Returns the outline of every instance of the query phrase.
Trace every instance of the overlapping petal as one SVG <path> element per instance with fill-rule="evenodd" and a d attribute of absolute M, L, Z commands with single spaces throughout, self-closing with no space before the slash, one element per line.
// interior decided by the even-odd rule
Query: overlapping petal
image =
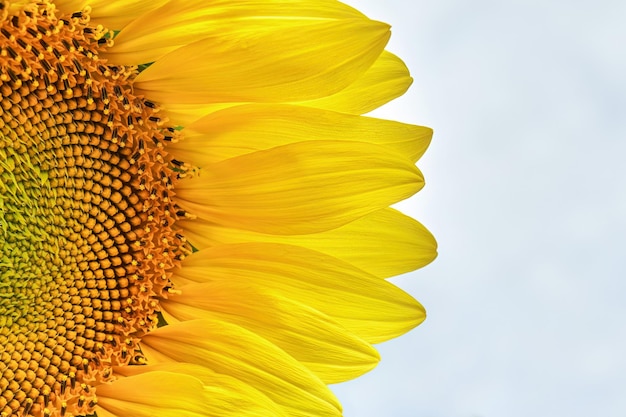
<path fill-rule="evenodd" d="M 371 343 L 378 343 L 403 334 L 423 321 L 425 317 L 424 308 L 409 295 L 389 282 L 367 273 L 349 264 L 319 252 L 296 246 L 271 243 L 244 243 L 218 246 L 198 251 L 185 259 L 172 278 L 175 284 L 187 284 L 194 282 L 236 281 L 244 284 L 262 287 L 286 296 L 298 302 L 316 309 L 329 316 L 351 332 Z"/>
<path fill-rule="evenodd" d="M 163 57 L 138 75 L 134 84 L 136 92 L 150 97 L 166 106 L 173 104 L 199 104 L 229 102 L 279 102 L 309 100 L 323 97 L 341 90 L 351 83 L 371 66 L 382 52 L 389 37 L 389 26 L 382 23 L 363 19 L 344 19 L 337 21 L 320 21 L 292 27 L 286 30 L 247 31 L 226 36 L 208 37 L 175 50 Z"/>
<path fill-rule="evenodd" d="M 132 382 L 137 383 L 141 382 L 131 378 L 138 375 L 147 374 L 151 376 L 166 372 L 191 376 L 201 381 L 203 385 L 203 393 L 196 393 L 199 398 L 204 397 L 205 417 L 284 417 L 285 415 L 280 407 L 266 396 L 254 388 L 231 376 L 213 371 L 205 367 L 195 364 L 180 362 L 168 362 L 150 365 L 114 367 L 115 374 L 120 377 L 130 377 Z M 121 384 L 118 388 L 114 382 L 113 391 L 117 390 L 117 394 L 127 395 L 127 384 Z M 127 417 L 126 413 L 119 417 Z M 101 409 L 98 414 L 103 414 Z"/>
<path fill-rule="evenodd" d="M 358 115 L 367 113 L 404 94 L 413 81 L 407 68 L 402 60 L 388 51 L 383 51 L 376 61 L 361 75 L 356 78 L 351 84 L 337 92 L 314 100 L 293 102 L 293 104 Z M 242 103 L 227 103 L 185 104 L 170 103 L 165 111 L 174 120 L 178 123 L 187 125 L 210 113 Z"/>
<path fill-rule="evenodd" d="M 218 161 L 253 152 L 296 142 L 315 140 L 329 140 L 366 142 L 381 145 L 393 150 L 415 162 L 425 151 L 432 137 L 432 130 L 426 127 L 410 125 L 398 122 L 352 115 L 301 106 L 280 104 L 250 104 L 231 107 L 208 115 L 185 127 L 185 140 L 171 145 L 168 149 L 175 157 L 201 167 Z"/>
<path fill-rule="evenodd" d="M 354 114 L 365 114 L 404 94 L 411 85 L 413 81 L 406 66 L 402 60 L 388 51 L 384 51 L 372 66 L 366 72 L 345 88 L 331 95 L 312 100 L 297 103 L 297 104 Z"/>
<path fill-rule="evenodd" d="M 273 234 L 303 234 L 323 231 L 338 227 L 374 211 L 406 198 L 418 191 L 424 185 L 421 173 L 409 160 L 381 146 L 360 142 L 336 141 L 309 141 L 285 145 L 232 158 L 203 168 L 199 177 L 181 182 L 177 189 L 177 196 L 181 207 L 207 220 L 226 226 Z"/>
<path fill-rule="evenodd" d="M 204 392 L 204 386 L 200 380 L 191 376 L 172 372 L 157 371 L 119 379 L 112 383 L 101 385 L 97 387 L 99 408 L 98 413 L 99 417 L 106 417 L 110 416 L 121 417 L 131 416 L 136 417 L 152 417 L 156 416 L 165 417 L 207 417 L 207 408 L 212 408 L 213 404 L 218 405 L 228 404 L 231 399 L 219 398 L 209 399 Z M 213 413 L 214 416 L 221 415 Z"/>
<path fill-rule="evenodd" d="M 301 364 L 276 346 L 260 336 L 234 324 L 218 320 L 199 319 L 172 324 L 158 329 L 145 336 L 142 341 L 149 359 L 158 359 L 162 362 L 184 362 L 200 365 L 219 373 L 225 373 L 253 387 L 281 406 L 287 416 L 305 416 L 336 417 L 340 415 L 340 405 L 327 387 Z M 151 352 L 155 352 L 159 355 L 150 357 Z"/>
<path fill-rule="evenodd" d="M 239 325 L 265 338 L 284 350 L 312 371 L 326 383 L 335 383 L 354 378 L 370 370 L 377 364 L 379 357 L 376 351 L 366 342 L 352 334 L 328 316 L 308 306 L 291 299 L 290 295 L 268 290 L 250 283 L 242 283 L 232 280 L 193 284 L 180 287 L 180 294 L 172 295 L 170 299 L 160 302 L 170 323 L 170 317 L 179 320 L 191 320 L 199 318 L 222 320 Z"/>
<path fill-rule="evenodd" d="M 139 64 L 153 62 L 177 48 L 207 37 L 214 38 L 238 36 L 244 33 L 280 29 L 284 30 L 314 21 L 361 18 L 365 18 L 360 12 L 342 3 L 332 0 L 277 0 L 270 2 L 263 0 L 220 0 L 207 2 L 206 0 L 170 0 L 160 8 L 144 14 L 135 20 L 116 36 L 115 43 L 105 56 L 113 63 L 122 64 Z"/>
<path fill-rule="evenodd" d="M 348 262 L 369 273 L 386 278 L 408 272 L 422 267 L 433 261 L 437 255 L 437 244 L 431 233 L 419 222 L 393 209 L 388 208 L 373 212 L 356 220 L 334 229 L 319 233 L 300 235 L 272 235 L 228 227 L 198 219 L 192 221 L 184 220 L 179 222 L 185 234 L 199 250 L 226 243 L 267 242 L 291 244 L 315 250 Z"/>

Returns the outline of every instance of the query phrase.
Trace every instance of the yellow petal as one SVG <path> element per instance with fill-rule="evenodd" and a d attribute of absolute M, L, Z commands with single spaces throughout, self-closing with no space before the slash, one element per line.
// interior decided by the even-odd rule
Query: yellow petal
<path fill-rule="evenodd" d="M 337 92 L 348 85 L 369 68 L 381 53 L 389 37 L 389 27 L 385 24 L 364 19 L 342 19 L 344 20 L 315 22 L 282 30 L 251 31 L 231 36 L 208 37 L 178 49 L 166 55 L 138 75 L 134 83 L 135 93 L 142 94 L 162 104 L 192 104 L 251 101 L 268 102 L 279 102 L 315 99 Z"/>
<path fill-rule="evenodd" d="M 396 98 L 405 93 L 413 81 L 405 64 L 400 58 L 388 52 L 384 51 L 377 60 L 365 73 L 344 89 L 332 95 L 313 100 L 296 103 L 302 105 L 321 108 L 353 114 L 363 114 L 371 111 Z"/>
<path fill-rule="evenodd" d="M 365 114 L 404 94 L 413 81 L 406 66 L 400 58 L 388 52 L 384 51 L 373 65 L 362 75 L 351 84 L 337 93 L 319 99 L 292 103 L 299 105 L 331 110 L 351 114 Z M 245 103 L 231 103 L 189 104 L 169 103 L 164 111 L 175 123 L 185 126 L 210 113 L 239 104 Z"/>
<path fill-rule="evenodd" d="M 367 343 L 352 334 L 329 317 L 307 306 L 290 299 L 288 295 L 272 292 L 252 285 L 228 281 L 219 281 L 178 287 L 182 293 L 160 303 L 164 311 L 178 320 L 209 319 L 219 319 L 242 326 L 272 342 L 302 363 L 326 383 L 335 383 L 354 378 L 374 368 L 379 359 L 377 352 Z"/>
<path fill-rule="evenodd" d="M 151 348 L 168 357 L 174 362 L 187 362 L 204 366 L 216 372 L 229 375 L 257 389 L 283 408 L 287 416 L 331 416 L 336 417 L 340 415 L 340 405 L 325 385 L 298 362 L 279 348 L 258 335 L 236 325 L 218 320 L 195 320 L 166 325 L 142 337 L 142 344 Z"/>
<path fill-rule="evenodd" d="M 415 327 L 425 319 L 424 308 L 409 295 L 389 282 L 358 269 L 347 263 L 315 251 L 295 246 L 269 243 L 249 243 L 224 245 L 198 251 L 185 259 L 181 268 L 175 271 L 173 279 L 176 285 L 179 277 L 189 281 L 206 282 L 235 280 L 243 284 L 263 287 L 325 313 L 350 331 L 371 343 L 377 343 L 400 335 Z"/>
<path fill-rule="evenodd" d="M 195 377 L 169 372 L 152 372 L 134 376 L 120 378 L 109 384 L 104 384 L 97 386 L 98 406 L 104 409 L 114 416 L 123 417 L 129 416 L 138 417 L 207 417 L 207 408 L 210 403 L 205 397 L 203 383 Z"/>
<path fill-rule="evenodd" d="M 317 20 L 331 20 L 351 18 L 365 18 L 361 13 L 350 7 L 334 0 L 277 0 L 270 2 L 263 0 L 215 0 L 208 2 L 204 0 L 171 0 L 160 8 L 144 14 L 135 20 L 116 36 L 114 46 L 103 55 L 112 63 L 129 65 L 153 62 L 177 48 L 207 37 L 215 39 L 232 37 L 245 32 L 256 32 L 283 27 L 297 26 Z"/>
<path fill-rule="evenodd" d="M 187 126 L 206 115 L 220 110 L 242 104 L 246 103 L 236 103 L 231 103 L 196 104 L 182 104 L 168 103 L 167 107 L 162 109 L 163 112 L 174 125 L 179 126 Z"/>
<path fill-rule="evenodd" d="M 361 142 L 335 141 L 309 141 L 290 144 L 229 159 L 206 167 L 198 177 L 182 181 L 177 185 L 177 201 L 182 208 L 207 220 L 226 226 L 273 234 L 301 234 L 317 232 L 338 227 L 364 215 L 408 197 L 418 191 L 424 185 L 421 173 L 410 161 L 381 146 Z"/>
<path fill-rule="evenodd" d="M 192 220 L 183 220 L 178 223 L 183 229 L 186 237 L 196 248 L 201 249 L 225 243 L 268 242 L 291 244 L 319 251 L 348 262 L 369 273 L 385 278 L 408 272 L 422 267 L 433 261 L 437 255 L 437 244 L 431 233 L 417 221 L 391 208 L 387 208 L 372 213 L 338 228 L 319 233 L 303 235 L 271 235 L 217 225 L 200 219 Z"/>
<path fill-rule="evenodd" d="M 178 159 L 200 166 L 256 151 L 301 141 L 314 140 L 351 140 L 379 144 L 394 150 L 415 162 L 425 151 L 432 137 L 432 132 L 430 128 L 405 124 L 386 120 L 357 116 L 324 110 L 291 105 L 271 104 L 251 104 L 231 107 L 208 115 L 184 128 L 185 140 L 168 146 L 168 151 Z"/>
<path fill-rule="evenodd" d="M 167 0 L 128 0 L 122 1 L 100 0 L 54 0 L 54 4 L 61 12 L 66 14 L 82 10 L 88 5 L 91 9 L 90 18 L 93 23 L 100 24 L 109 29 L 114 30 L 119 30 L 135 19 L 152 10 L 157 8 L 167 2 Z"/>
<path fill-rule="evenodd" d="M 279 406 L 262 393 L 250 386 L 228 375 L 217 373 L 205 367 L 193 364 L 176 362 L 142 366 L 122 366 L 114 368 L 115 374 L 130 377 L 142 374 L 156 372 L 166 372 L 186 375 L 194 377 L 200 380 L 204 386 L 204 393 L 209 399 L 206 403 L 206 416 L 225 417 L 236 417 L 240 416 L 247 417 L 265 417 L 269 416 L 284 417 L 285 415 Z"/>

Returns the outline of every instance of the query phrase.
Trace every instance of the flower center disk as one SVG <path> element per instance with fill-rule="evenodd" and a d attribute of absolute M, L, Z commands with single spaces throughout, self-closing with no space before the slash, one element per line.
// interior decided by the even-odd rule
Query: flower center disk
<path fill-rule="evenodd" d="M 98 52 L 106 47 L 112 34 L 100 27 L 91 27 L 86 12 L 55 18 L 54 7 L 46 2 L 12 5 L 6 2 L 0 4 L 0 415 L 50 415 L 55 411 L 89 414 L 96 404 L 88 383 L 108 380 L 112 366 L 142 361 L 137 338 L 157 324 L 156 296 L 166 290 L 169 281 L 165 271 L 176 263 L 186 250 L 181 239 L 168 226 L 176 219 L 169 192 L 176 174 L 166 166 L 162 143 L 174 134 L 162 126 L 155 105 L 133 96 L 129 87 L 137 71 L 134 67 L 111 67 L 98 58 Z"/>

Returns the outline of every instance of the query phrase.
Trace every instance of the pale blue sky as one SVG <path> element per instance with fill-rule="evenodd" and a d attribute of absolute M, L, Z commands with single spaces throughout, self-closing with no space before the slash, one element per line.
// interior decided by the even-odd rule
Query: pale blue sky
<path fill-rule="evenodd" d="M 614 0 L 579 1 L 349 0 L 372 18 L 393 24 L 393 34 L 389 49 L 405 59 L 416 81 L 407 95 L 376 113 L 380 116 L 433 127 L 436 133 L 431 148 L 419 164 L 426 177 L 426 188 L 402 207 L 431 228 L 440 243 L 440 259 L 424 269 L 395 280 L 428 308 L 428 320 L 408 335 L 378 347 L 384 357 L 379 367 L 362 378 L 334 388 L 344 405 L 345 417 L 626 417 L 626 183 L 626 24 L 626 2 Z"/>

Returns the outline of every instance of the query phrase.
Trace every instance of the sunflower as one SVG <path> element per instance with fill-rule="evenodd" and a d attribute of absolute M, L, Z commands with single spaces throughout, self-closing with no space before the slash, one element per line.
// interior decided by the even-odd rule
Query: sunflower
<path fill-rule="evenodd" d="M 418 191 L 424 183 L 415 163 L 428 146 L 432 133 L 428 128 L 361 116 L 402 94 L 412 81 L 402 61 L 385 50 L 390 28 L 335 0 L 2 0 L 0 12 L 0 416 L 198 417 L 207 416 L 340 416 L 341 407 L 326 385 L 352 379 L 372 369 L 380 358 L 372 345 L 406 333 L 425 318 L 421 304 L 385 279 L 420 267 L 435 259 L 437 245 L 429 232 L 418 222 L 388 207 Z"/>

